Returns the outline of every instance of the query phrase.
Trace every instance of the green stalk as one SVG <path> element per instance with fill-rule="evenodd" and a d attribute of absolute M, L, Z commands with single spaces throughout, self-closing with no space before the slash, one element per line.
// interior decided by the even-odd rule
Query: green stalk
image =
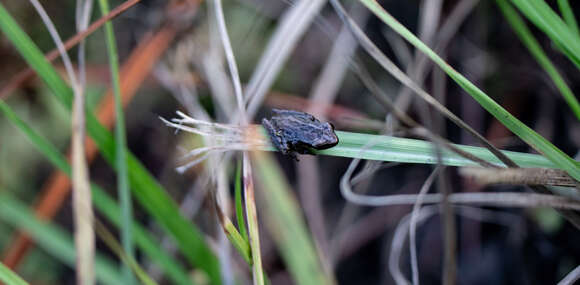
<path fill-rule="evenodd" d="M 568 105 L 572 110 L 575 116 L 580 120 L 580 104 L 571 90 L 556 68 L 552 63 L 527 27 L 524 22 L 517 13 L 506 0 L 497 0 L 496 2 L 513 29 L 524 44 L 540 65 L 546 72 L 552 80 L 564 98 Z"/>
<path fill-rule="evenodd" d="M 132 204 L 129 186 L 127 163 L 127 156 L 126 152 L 127 146 L 125 128 L 125 123 L 121 93 L 117 47 L 112 22 L 107 22 L 104 26 L 107 45 L 113 90 L 114 97 L 116 122 L 115 129 L 116 159 L 115 163 L 117 167 L 117 183 L 119 202 L 120 200 L 122 222 L 121 231 L 121 242 L 123 249 L 129 260 L 135 260 L 135 253 L 132 236 Z M 136 281 L 129 265 L 124 264 L 123 268 L 125 280 L 125 284 L 135 284 Z M 107 15 L 109 12 L 108 0 L 99 0 L 99 3 L 102 15 Z"/>
<path fill-rule="evenodd" d="M 245 197 L 245 205 L 246 215 L 248 222 L 248 229 L 252 263 L 253 281 L 254 285 L 264 285 L 266 280 L 264 271 L 262 265 L 260 241 L 259 228 L 257 213 L 253 178 L 252 173 L 252 167 L 251 169 L 249 154 L 245 152 L 243 155 L 243 164 L 242 168 L 243 174 Z"/>
<path fill-rule="evenodd" d="M 242 167 L 241 165 L 241 161 L 238 161 L 236 168 L 235 185 L 235 197 L 236 215 L 238 226 L 240 230 L 240 233 L 245 241 L 248 242 L 248 237 L 244 215 L 243 211 L 242 188 L 242 182 L 241 171 Z"/>
<path fill-rule="evenodd" d="M 512 0 L 512 2 L 521 12 L 550 38 L 576 66 L 576 67 L 580 69 L 580 35 L 570 28 L 551 8 L 547 3 L 542 0 Z"/>
<path fill-rule="evenodd" d="M 568 0 L 558 0 L 558 4 L 560 9 L 560 11 L 564 19 L 568 26 L 575 34 L 580 36 L 580 33 L 577 22 L 573 13 L 573 11 Z"/>
<path fill-rule="evenodd" d="M 25 281 L 19 276 L 9 268 L 5 266 L 1 261 L 0 264 L 0 281 L 4 282 L 7 285 L 27 285 L 29 284 Z"/>

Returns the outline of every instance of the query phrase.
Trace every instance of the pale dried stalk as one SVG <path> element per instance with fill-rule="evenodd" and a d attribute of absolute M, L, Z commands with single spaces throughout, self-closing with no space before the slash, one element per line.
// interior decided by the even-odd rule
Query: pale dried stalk
<path fill-rule="evenodd" d="M 559 282 L 558 285 L 568 285 L 575 284 L 576 281 L 580 280 L 580 266 L 577 266 L 576 268 L 566 275 L 566 277 Z"/>
<path fill-rule="evenodd" d="M 72 118 L 72 161 L 73 168 L 72 172 L 73 178 L 73 207 L 75 218 L 75 242 L 78 254 L 77 259 L 78 265 L 77 284 L 90 285 L 95 284 L 94 260 L 95 256 L 95 235 L 93 227 L 93 212 L 88 170 L 85 152 L 85 85 L 86 81 L 85 66 L 85 42 L 83 39 L 79 45 L 79 80 L 75 89 Z M 93 4 L 93 0 L 77 0 L 77 33 L 87 29 Z"/>
<path fill-rule="evenodd" d="M 89 182 L 84 146 L 84 139 L 85 135 L 84 124 L 84 85 L 83 73 L 80 74 L 81 80 L 79 81 L 75 74 L 72 64 L 61 39 L 54 25 L 40 3 L 36 0 L 29 0 L 36 9 L 54 41 L 61 56 L 71 83 L 74 94 L 73 110 L 72 115 L 72 158 L 73 200 L 73 209 L 75 221 L 75 243 L 77 254 L 77 280 L 78 284 L 87 285 L 91 285 L 95 283 L 94 261 L 95 251 L 95 239 L 93 227 L 93 216 L 91 196 Z M 79 19 L 77 29 L 85 29 L 88 25 L 89 15 L 76 15 Z M 90 13 L 90 7 L 93 2 L 89 2 L 84 5 L 78 5 L 79 9 L 82 13 Z M 81 49 L 79 53 L 81 57 L 85 54 Z"/>
<path fill-rule="evenodd" d="M 290 54 L 293 50 L 301 37 L 305 32 L 326 2 L 326 0 L 301 0 L 296 3 L 283 17 L 276 31 L 272 37 L 251 78 L 246 89 L 246 100 L 248 107 L 247 113 L 249 118 L 254 116 L 268 91 Z"/>
<path fill-rule="evenodd" d="M 411 214 L 409 230 L 409 247 L 411 259 L 411 266 L 412 278 L 413 284 L 418 285 L 419 283 L 419 275 L 417 255 L 416 240 L 416 230 L 419 217 L 419 214 L 423 200 L 424 195 L 425 195 L 433 183 L 436 177 L 439 175 L 441 168 L 439 165 L 431 174 L 424 183 L 419 192 L 416 203 L 413 205 L 413 209 Z"/>
<path fill-rule="evenodd" d="M 477 183 L 485 185 L 490 184 L 513 184 L 536 185 L 548 185 L 570 187 L 578 187 L 579 184 L 564 171 L 558 169 L 538 168 L 509 168 L 505 169 L 468 167 L 464 167 L 460 169 L 460 174 L 474 179 Z"/>
<path fill-rule="evenodd" d="M 504 192 L 500 193 L 453 193 L 448 196 L 449 202 L 455 204 L 468 204 L 472 205 L 504 207 L 551 207 L 557 209 L 580 210 L 580 202 L 570 198 L 555 195 L 528 193 L 517 193 Z M 408 205 L 417 202 L 418 195 L 412 194 L 408 194 L 377 196 L 362 195 L 352 191 L 351 178 L 360 160 L 355 158 L 341 179 L 340 187 L 343 197 L 350 202 L 361 205 L 374 206 Z M 425 204 L 433 204 L 440 203 L 443 199 L 443 195 L 439 194 L 426 194 L 423 199 Z"/>

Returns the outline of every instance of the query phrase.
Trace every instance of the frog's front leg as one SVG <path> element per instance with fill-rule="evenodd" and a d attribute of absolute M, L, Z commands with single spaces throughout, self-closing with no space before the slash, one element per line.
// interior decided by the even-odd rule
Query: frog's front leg
<path fill-rule="evenodd" d="M 282 142 L 281 135 L 280 137 L 279 131 L 272 123 L 272 122 L 266 119 L 262 119 L 262 125 L 267 132 L 269 136 L 271 144 L 277 149 L 285 154 L 287 148 L 285 142 Z"/>
<path fill-rule="evenodd" d="M 288 155 L 292 157 L 297 160 L 296 156 L 293 152 L 293 148 L 289 141 L 285 137 L 285 136 L 280 129 L 276 124 L 277 123 L 263 118 L 262 123 L 263 127 L 267 130 L 270 138 L 271 144 L 283 154 Z"/>
<path fill-rule="evenodd" d="M 295 142 L 293 145 L 293 149 L 297 152 L 301 154 L 307 154 L 314 155 L 313 150 L 313 148 L 309 145 L 302 142 Z"/>

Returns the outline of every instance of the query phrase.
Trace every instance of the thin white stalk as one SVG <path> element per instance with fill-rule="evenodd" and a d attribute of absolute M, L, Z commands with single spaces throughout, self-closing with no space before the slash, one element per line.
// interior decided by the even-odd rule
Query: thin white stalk
<path fill-rule="evenodd" d="M 435 49 L 438 54 L 444 51 L 452 38 L 457 32 L 463 22 L 471 12 L 479 1 L 480 0 L 465 0 L 459 2 L 454 8 L 441 26 L 436 37 L 433 42 L 436 42 Z M 418 56 L 414 59 L 412 68 L 411 66 L 412 73 L 411 75 L 412 79 L 420 85 L 422 85 L 428 72 L 431 61 L 425 56 Z M 402 110 L 406 110 L 410 102 L 412 90 L 406 87 L 401 89 L 396 97 L 396 106 Z M 389 33 L 405 44 L 407 43 L 396 33 L 389 29 Z"/>
<path fill-rule="evenodd" d="M 221 0 L 214 0 L 215 8 L 215 14 L 218 26 L 218 28 L 224 49 L 228 65 L 231 75 L 232 79 L 239 112 L 241 116 L 242 125 L 247 125 L 247 118 L 243 99 L 242 86 L 240 80 L 236 62 L 230 40 L 227 30 L 222 7 Z"/>
<path fill-rule="evenodd" d="M 577 266 L 576 268 L 566 275 L 566 277 L 559 282 L 558 285 L 568 285 L 575 284 L 576 281 L 580 280 L 580 266 Z"/>
<path fill-rule="evenodd" d="M 84 285 L 90 285 L 95 284 L 94 260 L 95 252 L 95 235 L 93 227 L 93 216 L 92 203 L 87 162 L 86 160 L 84 140 L 85 136 L 85 92 L 86 76 L 85 53 L 85 39 L 80 42 L 78 54 L 79 70 L 78 80 L 73 105 L 73 113 L 72 122 L 73 126 L 72 141 L 73 181 L 73 207 L 75 219 L 75 242 L 78 254 L 77 259 L 78 264 L 77 283 Z M 77 0 L 77 32 L 83 32 L 88 26 L 88 25 L 93 4 L 93 0 Z"/>
<path fill-rule="evenodd" d="M 72 63 L 60 36 L 54 25 L 41 4 L 40 4 L 38 0 L 29 0 L 34 7 L 41 18 L 53 40 L 60 54 L 68 76 L 72 86 L 77 86 L 78 82 L 76 77 Z"/>
<path fill-rule="evenodd" d="M 455 204 L 468 204 L 473 205 L 503 207 L 550 207 L 560 209 L 580 210 L 580 202 L 570 198 L 553 195 L 529 193 L 523 193 L 504 192 L 500 193 L 455 193 L 448 196 L 449 202 Z M 349 167 L 341 179 L 340 188 L 343 197 L 349 202 L 361 205 L 380 207 L 378 206 L 408 205 L 416 203 L 419 195 L 413 194 L 408 194 L 375 196 L 363 195 L 353 192 L 350 182 L 350 179 L 360 160 L 356 159 L 351 162 Z M 436 204 L 443 201 L 443 195 L 439 194 L 425 194 L 423 200 L 425 204 Z"/>
<path fill-rule="evenodd" d="M 400 262 L 405 242 L 407 238 L 409 231 L 411 216 L 416 215 L 416 221 L 418 226 L 434 215 L 439 213 L 441 207 L 435 206 L 427 206 L 420 209 L 417 214 L 409 214 L 402 218 L 397 226 L 393 235 L 388 262 L 389 271 L 394 279 L 396 284 L 402 284 L 406 285 L 410 283 L 401 271 Z M 519 232 L 521 222 L 519 217 L 509 213 L 488 210 L 465 206 L 454 206 L 454 212 L 458 215 L 467 218 L 484 222 L 496 224 L 507 227 L 513 232 Z"/>
<path fill-rule="evenodd" d="M 442 166 L 437 166 L 431 174 L 424 183 L 419 192 L 416 203 L 414 203 L 412 212 L 410 220 L 409 233 L 409 240 L 410 238 L 409 247 L 410 251 L 411 263 L 412 281 L 414 285 L 419 285 L 419 274 L 417 257 L 416 238 L 416 230 L 419 216 L 419 212 L 423 201 L 424 196 L 430 188 L 438 174 L 439 174 Z"/>
<path fill-rule="evenodd" d="M 73 66 L 62 41 L 54 25 L 40 3 L 36 0 L 30 0 L 31 4 L 34 6 L 48 30 L 60 54 L 66 69 L 74 94 L 72 122 L 72 137 L 73 193 L 73 209 L 75 221 L 75 243 L 77 254 L 77 284 L 90 285 L 95 284 L 94 260 L 95 252 L 95 239 L 93 225 L 93 218 L 92 205 L 88 174 L 84 146 L 84 101 L 83 94 L 84 90 L 83 86 L 84 78 L 81 83 L 75 75 Z M 81 24 L 78 28 L 87 27 L 90 10 L 91 2 L 84 5 L 78 5 L 77 11 L 82 11 L 86 15 L 77 15 L 77 23 Z M 85 53 L 81 50 L 79 53 L 83 58 Z M 85 76 L 81 73 L 81 78 Z"/>
<path fill-rule="evenodd" d="M 290 54 L 293 50 L 301 37 L 306 31 L 320 10 L 326 2 L 326 0 L 300 0 L 284 15 L 276 31 L 272 37 L 251 78 L 246 89 L 246 96 L 245 100 L 248 105 L 247 113 L 249 119 L 254 116 L 262 102 L 267 92 L 273 83 Z"/>

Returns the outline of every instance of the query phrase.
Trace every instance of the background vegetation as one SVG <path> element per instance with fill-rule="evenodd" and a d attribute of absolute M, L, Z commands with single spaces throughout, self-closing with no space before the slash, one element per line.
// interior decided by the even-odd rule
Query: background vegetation
<path fill-rule="evenodd" d="M 580 34 L 575 16 L 579 8 L 574 1 L 513 0 L 331 1 L 188 0 L 70 1 L 30 1 L 0 2 L 0 114 L 0 283 L 10 284 L 156 284 L 515 284 L 571 284 L 580 277 L 579 194 L 580 166 L 576 158 L 580 141 L 580 106 L 575 95 L 580 83 Z M 295 161 L 274 151 L 257 125 L 274 108 L 303 110 L 335 125 L 340 144 Z"/>

